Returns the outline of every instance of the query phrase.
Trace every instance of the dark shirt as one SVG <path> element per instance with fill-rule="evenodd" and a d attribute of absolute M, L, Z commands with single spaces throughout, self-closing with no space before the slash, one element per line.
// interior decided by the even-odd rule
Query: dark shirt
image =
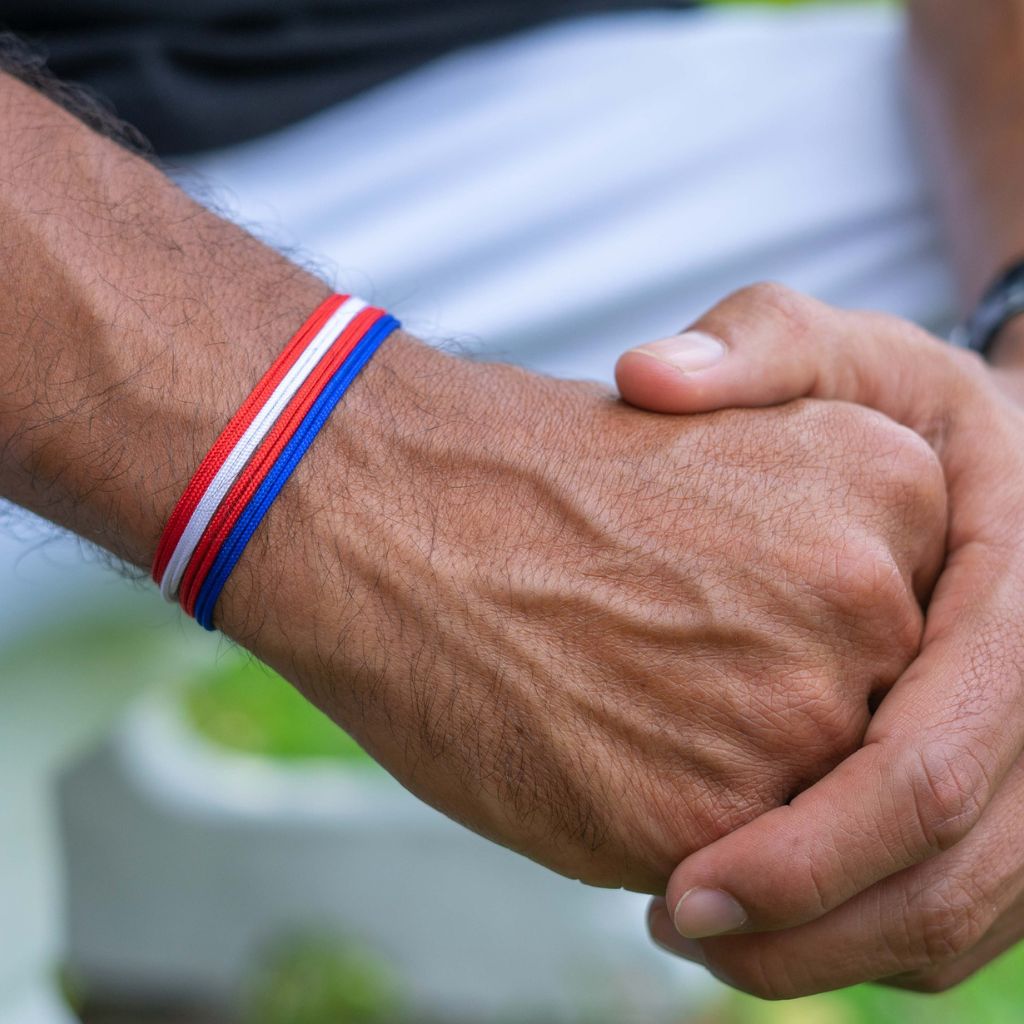
<path fill-rule="evenodd" d="M 613 10 L 690 6 L 690 0 L 265 0 L 0 0 L 0 20 L 12 31 L 44 46 L 52 70 L 64 79 L 85 83 L 107 99 L 119 115 L 144 132 L 158 153 L 182 153 L 231 144 L 279 128 L 456 49 L 513 33 L 548 21 Z"/>

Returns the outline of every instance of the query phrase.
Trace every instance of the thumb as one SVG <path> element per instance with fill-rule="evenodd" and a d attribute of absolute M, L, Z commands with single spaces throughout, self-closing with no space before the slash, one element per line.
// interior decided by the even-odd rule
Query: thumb
<path fill-rule="evenodd" d="M 777 285 L 757 285 L 730 296 L 683 333 L 631 349 L 619 359 L 615 373 L 623 400 L 641 408 L 662 413 L 701 413 L 727 408 L 775 405 L 804 397 L 847 401 L 874 408 L 933 441 L 941 440 L 943 420 L 951 406 L 951 392 L 963 382 L 966 356 L 899 318 L 878 314 L 841 311 Z"/>

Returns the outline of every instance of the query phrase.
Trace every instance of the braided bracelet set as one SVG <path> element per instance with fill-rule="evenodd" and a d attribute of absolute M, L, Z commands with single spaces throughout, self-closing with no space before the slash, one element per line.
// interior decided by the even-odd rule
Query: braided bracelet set
<path fill-rule="evenodd" d="M 324 301 L 300 328 L 228 424 L 198 468 L 167 522 L 159 543 L 151 574 L 168 600 L 177 601 L 207 630 L 213 630 L 214 609 L 226 582 L 262 519 L 350 384 L 388 336 L 399 327 L 397 319 L 355 297 L 333 295 Z"/>

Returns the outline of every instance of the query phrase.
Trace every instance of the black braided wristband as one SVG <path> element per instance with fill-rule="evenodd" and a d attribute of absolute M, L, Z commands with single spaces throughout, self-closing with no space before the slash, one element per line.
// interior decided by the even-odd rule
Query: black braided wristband
<path fill-rule="evenodd" d="M 1013 265 L 999 277 L 986 293 L 968 320 L 956 330 L 954 341 L 984 356 L 988 356 L 994 342 L 1004 327 L 1012 320 L 1024 314 L 1024 258 Z"/>

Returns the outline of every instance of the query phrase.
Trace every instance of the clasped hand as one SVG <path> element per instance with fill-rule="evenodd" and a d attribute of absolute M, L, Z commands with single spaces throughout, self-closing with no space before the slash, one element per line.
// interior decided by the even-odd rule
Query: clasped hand
<path fill-rule="evenodd" d="M 956 984 L 1020 939 L 1024 931 L 1024 629 L 1024 550 L 1019 527 L 1024 491 L 1024 412 L 1008 395 L 1020 393 L 1019 381 L 895 318 L 839 312 L 775 286 L 759 286 L 729 298 L 686 334 L 626 353 L 617 369 L 623 396 L 639 405 L 664 412 L 702 414 L 724 407 L 779 406 L 803 398 L 864 404 L 917 431 L 941 460 L 949 495 L 948 547 L 942 574 L 930 598 L 921 651 L 877 707 L 858 751 L 794 799 L 683 860 L 648 919 L 655 940 L 741 988 L 767 998 L 793 997 L 873 979 L 933 992 Z M 700 351 L 714 355 L 717 340 L 722 357 L 702 370 L 683 370 Z M 863 463 L 865 453 L 853 443 L 846 458 Z M 889 454 L 903 459 L 896 443 Z"/>
<path fill-rule="evenodd" d="M 1002 920 L 1021 890 L 1012 826 L 1024 719 L 1015 613 L 1024 596 L 1012 516 L 1024 467 L 1014 447 L 1020 417 L 979 365 L 896 320 L 836 312 L 771 287 L 746 293 L 721 306 L 697 327 L 724 340 L 728 354 L 712 369 L 682 374 L 644 353 L 626 356 L 619 375 L 625 396 L 658 412 L 628 407 L 597 386 L 547 379 L 513 368 L 461 361 L 400 338 L 388 345 L 298 475 L 287 516 L 268 518 L 268 542 L 226 596 L 225 616 L 236 636 L 303 688 L 414 792 L 466 825 L 560 872 L 593 884 L 669 894 L 651 913 L 656 936 L 730 980 L 761 995 L 795 995 L 871 978 L 912 975 L 922 984 L 943 984 L 1007 941 Z M 318 576 L 277 573 L 272 552 L 289 546 L 293 564 L 322 566 Z M 268 577 L 254 626 L 244 583 Z"/>

